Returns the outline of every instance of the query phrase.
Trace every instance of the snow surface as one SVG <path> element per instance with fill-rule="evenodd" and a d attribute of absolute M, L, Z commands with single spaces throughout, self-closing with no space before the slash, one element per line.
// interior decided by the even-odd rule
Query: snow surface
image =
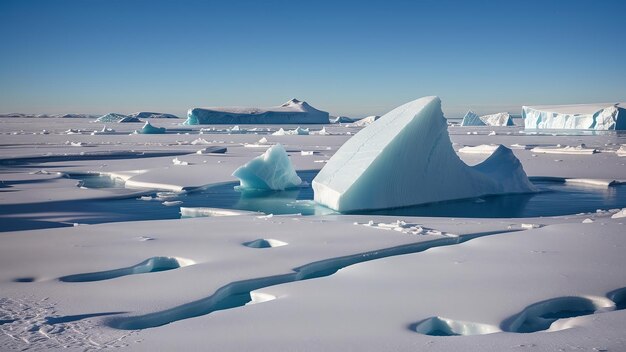
<path fill-rule="evenodd" d="M 198 108 L 193 108 L 188 111 L 187 119 L 184 123 L 188 125 L 207 124 L 325 124 L 329 123 L 329 114 L 323 111 L 317 110 L 305 102 L 293 99 L 279 106 L 266 108 L 232 107 Z"/>
<path fill-rule="evenodd" d="M 236 177 L 240 180 L 240 187 L 243 189 L 269 190 L 283 190 L 299 186 L 303 182 L 296 173 L 287 153 L 282 145 L 279 143 L 269 148 L 263 155 L 254 159 L 237 169 L 232 175 Z"/>
<path fill-rule="evenodd" d="M 105 206 L 91 206 L 90 199 L 114 206 L 119 197 L 137 202 L 136 212 L 146 203 L 176 211 L 185 207 L 186 192 L 170 192 L 235 182 L 232 171 L 265 151 L 244 146 L 255 143 L 267 148 L 279 142 L 285 147 L 296 170 L 317 170 L 348 140 L 356 128 L 338 125 L 324 126 L 330 134 L 270 136 L 271 131 L 228 135 L 221 131 L 201 131 L 197 125 L 158 135 L 129 135 L 138 125 L 115 124 L 115 133 L 93 135 L 92 119 L 40 118 L 0 118 L 0 268 L 0 350 L 58 350 L 79 351 L 115 348 L 132 351 L 180 350 L 331 351 L 591 351 L 626 351 L 625 286 L 623 249 L 626 245 L 624 209 L 602 209 L 585 214 L 521 219 L 483 219 L 329 215 L 308 217 L 233 214 L 233 209 L 193 210 L 189 213 L 203 218 L 127 222 L 121 213 L 110 214 Z M 525 146 L 513 151 L 530 177 L 626 181 L 626 161 L 615 152 L 626 142 L 626 136 L 613 132 L 523 133 L 521 127 L 489 127 L 449 127 L 449 133 L 456 146 L 477 146 L 487 143 Z M 82 188 L 60 173 L 96 172 L 126 180 L 125 188 Z M 576 146 L 583 143 L 599 153 L 557 155 L 532 153 L 534 147 Z M 470 166 L 484 162 L 485 154 L 458 154 Z M 199 148 L 227 148 L 224 154 L 195 154 Z M 433 328 L 462 336 L 431 336 Z M 174 157 L 190 163 L 183 167 L 171 164 Z M 169 209 L 160 202 L 184 201 Z M 86 145 L 79 148 L 64 144 L 68 140 Z M 94 218 L 103 224 L 85 225 Z M 312 150 L 315 157 L 300 154 Z M 560 315 L 573 317 L 552 321 Z M 288 130 L 294 126 L 271 126 Z M 617 191 L 622 186 L 604 186 Z M 191 144 L 200 137 L 206 142 Z"/>
<path fill-rule="evenodd" d="M 529 182 L 520 162 L 507 147 L 499 146 L 489 158 L 477 166 L 469 167 L 460 160 L 452 148 L 439 97 L 424 97 L 396 108 L 362 130 L 349 140 L 335 153 L 313 181 L 315 201 L 337 211 L 346 212 L 365 209 L 382 209 L 494 194 L 534 192 L 535 188 Z"/>
<path fill-rule="evenodd" d="M 567 105 L 541 106 L 522 106 L 522 113 L 526 129 L 580 129 L 603 130 L 626 130 L 626 110 L 620 106 L 622 103 L 614 104 L 589 104 Z"/>

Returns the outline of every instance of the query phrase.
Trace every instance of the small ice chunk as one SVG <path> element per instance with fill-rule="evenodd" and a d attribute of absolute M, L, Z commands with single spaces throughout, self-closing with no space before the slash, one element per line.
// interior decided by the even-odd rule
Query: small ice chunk
<path fill-rule="evenodd" d="M 301 155 L 304 156 L 312 156 L 314 153 L 314 151 L 301 151 Z"/>
<path fill-rule="evenodd" d="M 144 134 L 162 134 L 166 133 L 166 128 L 160 127 L 156 127 L 150 124 L 147 120 L 145 124 L 142 128 L 139 132 L 139 133 Z"/>
<path fill-rule="evenodd" d="M 475 154 L 491 154 L 500 146 L 498 145 L 491 144 L 489 145 L 467 146 L 460 148 L 459 151 L 460 153 Z"/>
<path fill-rule="evenodd" d="M 522 223 L 521 226 L 521 228 L 526 229 L 533 229 L 540 228 L 541 226 L 540 224 Z"/>
<path fill-rule="evenodd" d="M 174 165 L 178 165 L 185 166 L 189 165 L 189 163 L 185 161 L 182 161 L 177 158 L 177 157 L 172 160 L 172 161 Z"/>
<path fill-rule="evenodd" d="M 589 223 L 593 223 L 594 221 L 593 219 L 587 218 L 583 220 L 582 223 L 586 223 L 585 224 Z"/>
<path fill-rule="evenodd" d="M 227 148 L 225 147 L 214 146 L 210 146 L 197 151 L 196 153 L 199 154 L 223 154 L 227 152 Z"/>
<path fill-rule="evenodd" d="M 626 208 L 624 208 L 619 211 L 611 216 L 611 218 L 615 219 L 618 218 L 626 218 Z"/>
<path fill-rule="evenodd" d="M 258 189 L 281 190 L 296 187 L 301 184 L 302 180 L 297 175 L 284 147 L 280 144 L 276 144 L 268 149 L 264 154 L 254 159 L 237 169 L 232 175 L 236 177 L 240 180 L 240 187 L 246 189 Z"/>
<path fill-rule="evenodd" d="M 183 203 L 182 201 L 166 201 L 162 202 L 162 205 L 167 206 L 175 206 L 179 205 Z"/>

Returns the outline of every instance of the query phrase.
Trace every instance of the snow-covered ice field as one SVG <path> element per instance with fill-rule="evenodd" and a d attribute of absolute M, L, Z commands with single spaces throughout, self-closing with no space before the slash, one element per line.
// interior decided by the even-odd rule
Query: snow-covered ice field
<path fill-rule="evenodd" d="M 467 215 L 420 217 L 405 215 L 342 215 L 294 195 L 291 203 L 272 208 L 293 208 L 293 214 L 262 212 L 267 202 L 286 202 L 265 193 L 257 203 L 242 196 L 237 209 L 189 209 L 216 208 L 211 190 L 238 184 L 232 172 L 280 142 L 298 171 L 317 173 L 343 144 L 363 127 L 346 124 L 308 125 L 309 134 L 272 134 L 296 129 L 297 125 L 182 126 L 183 119 L 151 119 L 151 125 L 168 129 L 164 134 L 134 134 L 144 123 L 96 123 L 92 118 L 0 118 L 0 350 L 92 350 L 120 347 L 130 350 L 302 351 L 625 351 L 626 343 L 626 221 L 625 206 L 626 158 L 617 152 L 626 141 L 626 134 L 614 131 L 600 132 L 525 130 L 521 127 L 448 127 L 455 152 L 470 166 L 484 161 L 499 143 L 512 149 L 532 182 L 550 182 L 605 197 L 607 206 L 586 206 L 584 197 L 571 200 L 586 210 L 558 216 L 504 217 L 487 212 L 478 216 L 470 208 L 491 200 L 477 198 L 465 203 Z M 88 172 L 107 176 L 109 183 L 92 185 L 75 179 Z M 303 184 L 299 192 L 305 195 L 310 184 Z M 181 206 L 189 217 L 178 218 Z"/>

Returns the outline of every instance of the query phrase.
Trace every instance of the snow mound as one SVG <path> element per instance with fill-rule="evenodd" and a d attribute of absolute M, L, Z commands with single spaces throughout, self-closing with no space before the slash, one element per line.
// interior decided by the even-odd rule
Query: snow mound
<path fill-rule="evenodd" d="M 171 118 L 178 119 L 178 116 L 172 114 L 156 112 L 138 112 L 128 115 L 128 116 L 136 118 Z"/>
<path fill-rule="evenodd" d="M 282 127 L 277 131 L 271 134 L 276 136 L 293 135 L 309 135 L 311 131 L 307 128 L 301 128 L 299 125 L 296 129 L 292 130 L 285 131 Z"/>
<path fill-rule="evenodd" d="M 620 103 L 614 104 L 586 104 L 551 106 L 522 106 L 522 113 L 526 129 L 580 129 L 603 130 L 626 130 L 626 109 L 619 107 Z"/>
<path fill-rule="evenodd" d="M 469 109 L 462 121 L 461 126 L 515 126 L 508 112 L 502 112 L 494 114 L 479 116 Z"/>
<path fill-rule="evenodd" d="M 487 160 L 473 167 L 466 165 L 454 152 L 447 129 L 447 125 L 441 109 L 441 100 L 437 97 L 424 97 L 396 108 L 359 132 L 345 143 L 331 158 L 313 181 L 314 200 L 332 209 L 345 212 L 368 209 L 380 209 L 406 206 L 455 199 L 469 198 L 494 194 L 534 192 L 535 188 L 528 179 L 520 162 L 507 147 L 499 146 Z"/>
<path fill-rule="evenodd" d="M 329 114 L 323 111 L 317 110 L 305 102 L 293 99 L 281 105 L 267 108 L 233 107 L 193 108 L 188 111 L 187 118 L 184 124 L 188 125 L 207 124 L 325 124 L 329 123 Z"/>
<path fill-rule="evenodd" d="M 236 177 L 240 180 L 240 187 L 244 189 L 273 190 L 283 190 L 299 186 L 303 182 L 296 173 L 284 147 L 280 144 L 276 144 L 270 148 L 263 154 L 237 169 L 232 175 Z"/>
<path fill-rule="evenodd" d="M 619 149 L 616 152 L 617 155 L 620 156 L 626 156 L 626 145 L 621 145 Z"/>
<path fill-rule="evenodd" d="M 96 122 L 113 123 L 140 122 L 142 122 L 136 117 L 134 117 L 116 113 L 108 113 L 96 119 Z"/>
<path fill-rule="evenodd" d="M 144 134 L 162 134 L 166 133 L 166 128 L 152 126 L 147 120 L 145 124 L 142 128 L 139 132 L 139 133 Z"/>

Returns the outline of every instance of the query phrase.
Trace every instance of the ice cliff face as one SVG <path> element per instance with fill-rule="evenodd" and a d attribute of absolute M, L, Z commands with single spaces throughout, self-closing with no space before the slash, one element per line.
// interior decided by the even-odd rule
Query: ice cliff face
<path fill-rule="evenodd" d="M 462 162 L 453 150 L 441 108 L 441 100 L 437 97 L 425 97 L 405 104 L 384 115 L 350 139 L 334 154 L 312 183 L 315 201 L 337 211 L 346 212 L 359 210 L 393 208 L 446 200 L 468 198 L 496 194 L 534 192 L 535 188 L 529 181 L 519 161 L 507 147 L 499 146 L 491 156 L 481 164 L 471 167 Z"/>
<path fill-rule="evenodd" d="M 620 107 L 619 104 L 588 104 L 572 105 L 550 106 L 523 106 L 522 111 L 526 129 L 580 129 L 603 130 L 626 130 L 626 109 Z"/>
<path fill-rule="evenodd" d="M 187 119 L 184 123 L 188 125 L 205 124 L 329 124 L 329 113 L 315 109 L 305 102 L 293 99 L 279 106 L 266 108 L 232 107 L 200 108 L 193 108 L 188 111 Z"/>

